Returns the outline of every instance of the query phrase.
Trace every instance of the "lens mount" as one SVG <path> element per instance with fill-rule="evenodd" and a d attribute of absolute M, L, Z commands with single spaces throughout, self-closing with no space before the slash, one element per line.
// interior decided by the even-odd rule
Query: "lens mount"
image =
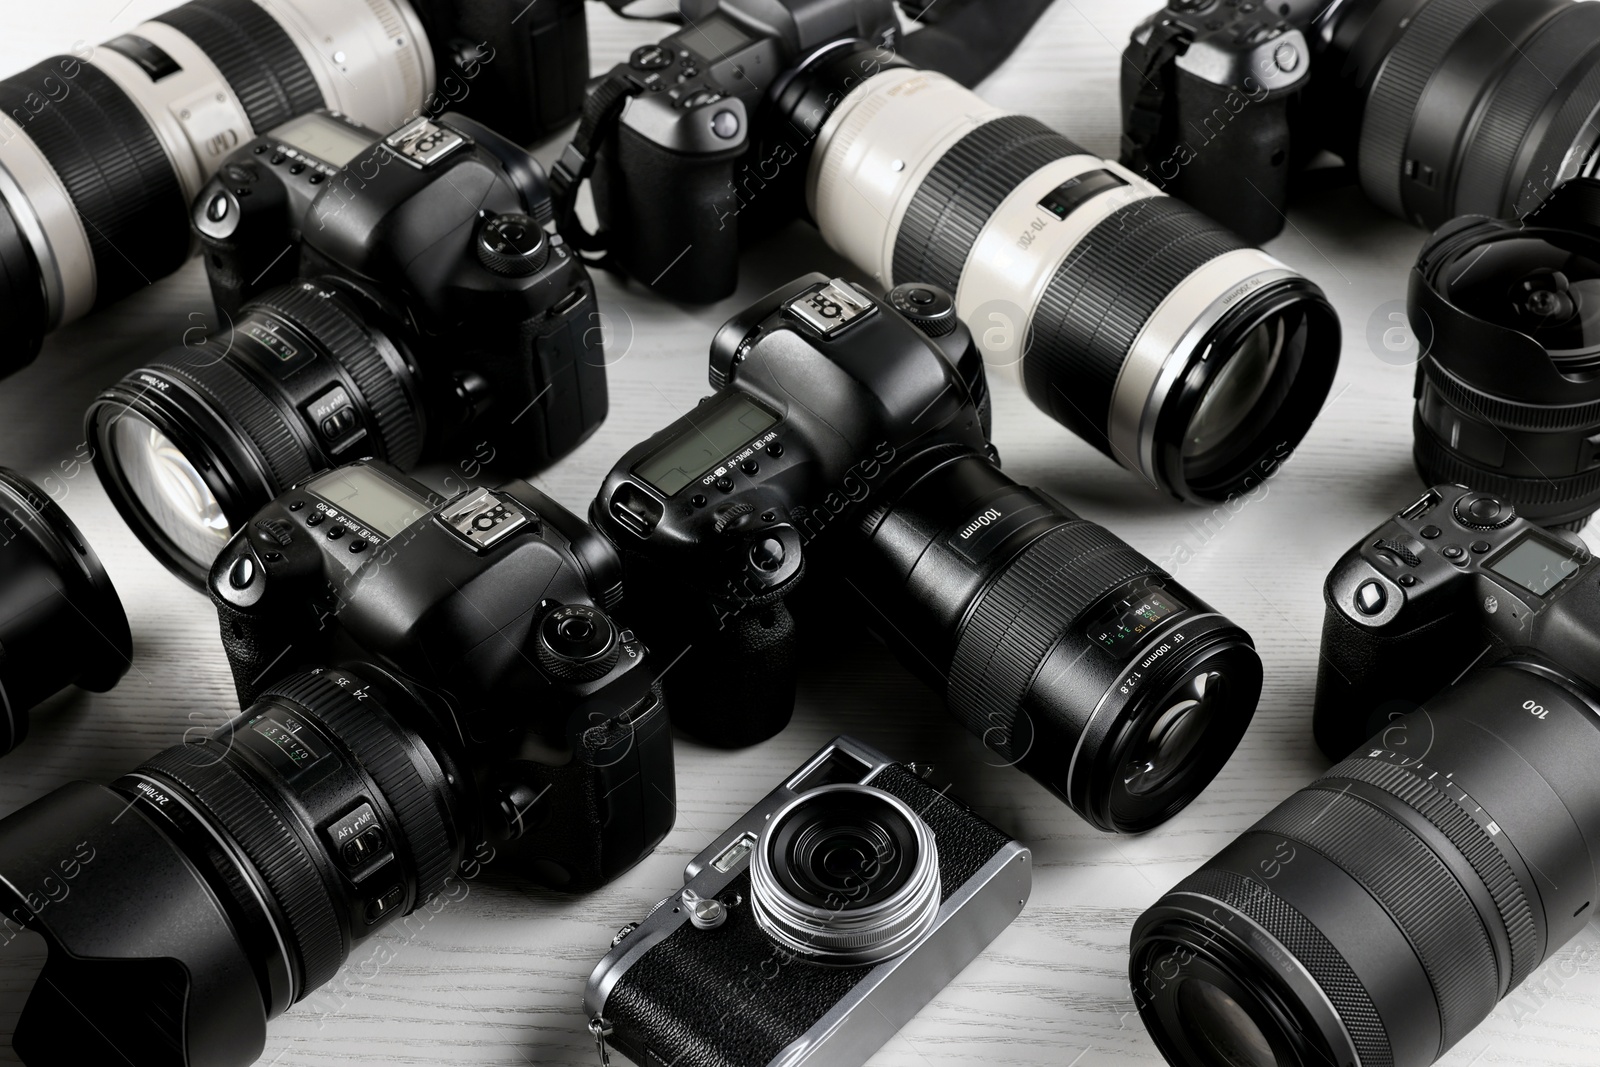
<path fill-rule="evenodd" d="M 779 809 L 766 823 L 750 864 L 752 910 L 762 930 L 786 950 L 817 963 L 839 966 L 870 965 L 899 955 L 923 937 L 935 922 L 942 897 L 937 846 L 932 831 L 901 799 L 867 785 L 834 784 L 805 792 Z"/>

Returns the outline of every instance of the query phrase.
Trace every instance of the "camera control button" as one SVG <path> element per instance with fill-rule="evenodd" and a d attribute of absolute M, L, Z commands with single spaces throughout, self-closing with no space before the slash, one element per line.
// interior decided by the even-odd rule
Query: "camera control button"
<path fill-rule="evenodd" d="M 718 479 L 715 484 L 715 487 L 722 492 L 730 492 L 734 489 L 734 484 L 731 478 L 725 476 Z"/>
<path fill-rule="evenodd" d="M 484 224 L 477 246 L 478 259 L 489 271 L 511 277 L 527 277 L 540 271 L 549 260 L 552 246 L 544 230 L 535 219 L 523 214 L 509 213 L 497 215 Z"/>
<path fill-rule="evenodd" d="M 1474 554 L 1483 554 L 1489 552 L 1493 546 L 1489 541 L 1479 540 L 1472 543 L 1469 547 Z"/>
<path fill-rule="evenodd" d="M 228 573 L 229 584 L 236 590 L 242 590 L 248 588 L 255 580 L 257 573 L 257 569 L 254 559 L 248 555 L 242 555 L 235 560 Z"/>
<path fill-rule="evenodd" d="M 1360 613 L 1367 616 L 1379 615 L 1384 609 L 1387 603 L 1387 594 L 1382 584 L 1378 580 L 1369 579 L 1357 588 L 1355 595 L 1355 606 Z"/>
<path fill-rule="evenodd" d="M 1410 573 L 1399 576 L 1397 580 L 1400 585 L 1408 588 L 1416 585 L 1419 582 L 1416 576 Z"/>
<path fill-rule="evenodd" d="M 326 535 L 327 539 L 331 541 L 335 541 L 344 537 L 346 532 L 345 528 L 339 525 L 335 525 L 329 529 Z"/>
<path fill-rule="evenodd" d="M 739 117 L 734 111 L 725 109 L 715 113 L 711 121 L 712 132 L 718 137 L 724 140 L 732 140 L 738 137 L 742 129 L 742 123 Z"/>
<path fill-rule="evenodd" d="M 774 441 L 766 449 L 767 454 L 774 459 L 782 457 L 784 453 L 784 446 L 779 442 Z"/>
<path fill-rule="evenodd" d="M 751 458 L 744 461 L 741 465 L 741 470 L 748 475 L 756 475 L 759 471 L 759 464 L 755 459 Z"/>
<path fill-rule="evenodd" d="M 367 541 L 360 539 L 356 539 L 348 546 L 351 553 L 356 554 L 363 552 L 369 546 Z"/>
<path fill-rule="evenodd" d="M 1516 517 L 1512 505 L 1486 493 L 1470 493 L 1461 497 L 1455 504 L 1454 515 L 1461 524 L 1469 528 L 1482 530 L 1497 529 L 1507 525 Z"/>
<path fill-rule="evenodd" d="M 641 47 L 635 50 L 630 57 L 630 66 L 639 71 L 651 71 L 663 69 L 674 64 L 674 52 L 658 43 Z"/>
<path fill-rule="evenodd" d="M 1441 555 L 1446 559 L 1456 563 L 1462 563 L 1466 558 L 1466 550 L 1459 545 L 1455 544 L 1448 544 L 1441 551 Z"/>
<path fill-rule="evenodd" d="M 313 527 L 320 525 L 324 520 L 325 516 L 319 512 L 314 512 L 306 517 L 306 526 Z"/>
<path fill-rule="evenodd" d="M 226 192 L 217 192 L 206 207 L 206 219 L 213 223 L 221 223 L 227 219 L 232 208 L 232 201 Z"/>
<path fill-rule="evenodd" d="M 281 152 L 277 152 L 270 158 L 269 162 L 274 166 L 281 165 L 287 158 L 285 154 Z"/>
<path fill-rule="evenodd" d="M 1422 528 L 1419 532 L 1422 537 L 1430 540 L 1438 538 L 1442 534 L 1442 530 L 1438 527 L 1433 525 L 1429 525 Z"/>

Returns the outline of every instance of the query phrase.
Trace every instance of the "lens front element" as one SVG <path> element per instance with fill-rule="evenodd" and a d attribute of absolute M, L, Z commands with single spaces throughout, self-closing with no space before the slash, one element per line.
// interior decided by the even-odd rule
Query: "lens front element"
<path fill-rule="evenodd" d="M 165 434 L 137 415 L 125 413 L 112 426 L 110 457 L 120 468 L 121 479 L 154 523 L 163 530 L 173 546 L 197 564 L 208 567 L 230 538 L 233 530 L 221 507 L 195 466 Z"/>

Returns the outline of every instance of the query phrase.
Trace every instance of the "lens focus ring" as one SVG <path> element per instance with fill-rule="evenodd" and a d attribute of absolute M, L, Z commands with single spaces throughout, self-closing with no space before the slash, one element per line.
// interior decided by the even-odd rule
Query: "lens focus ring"
<path fill-rule="evenodd" d="M 297 116 L 325 106 L 322 94 L 301 52 L 284 28 L 253 0 L 196 0 L 153 18 L 181 32 L 201 48 L 220 71 L 240 101 L 255 133 L 261 134 Z"/>

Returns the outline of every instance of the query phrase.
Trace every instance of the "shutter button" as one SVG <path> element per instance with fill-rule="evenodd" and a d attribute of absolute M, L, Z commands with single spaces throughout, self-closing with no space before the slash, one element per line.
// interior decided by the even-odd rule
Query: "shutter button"
<path fill-rule="evenodd" d="M 1373 616 L 1382 612 L 1387 603 L 1387 594 L 1381 583 L 1376 580 L 1368 580 L 1357 588 L 1355 599 L 1357 609 L 1364 615 Z"/>

